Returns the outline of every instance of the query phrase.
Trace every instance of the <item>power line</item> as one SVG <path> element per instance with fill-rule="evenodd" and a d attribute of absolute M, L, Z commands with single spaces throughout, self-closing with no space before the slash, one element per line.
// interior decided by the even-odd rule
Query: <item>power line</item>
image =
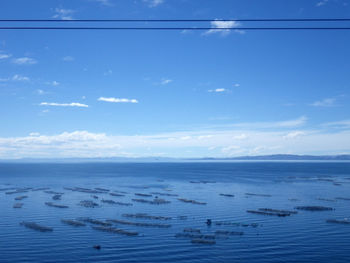
<path fill-rule="evenodd" d="M 60 19 L 0 19 L 0 22 L 55 22 L 59 23 L 64 22 L 64 23 L 71 22 L 213 22 L 217 21 L 222 22 L 343 22 L 350 21 L 350 18 L 310 18 L 294 19 L 296 18 L 289 19 L 281 18 L 275 19 L 271 19 L 266 19 L 68 19 L 64 19 L 66 20 Z"/>
<path fill-rule="evenodd" d="M 0 27 L 0 30 L 197 30 L 213 30 L 217 31 L 224 30 L 350 30 L 350 27 L 238 27 L 234 28 L 230 27 L 223 28 L 203 27 Z"/>

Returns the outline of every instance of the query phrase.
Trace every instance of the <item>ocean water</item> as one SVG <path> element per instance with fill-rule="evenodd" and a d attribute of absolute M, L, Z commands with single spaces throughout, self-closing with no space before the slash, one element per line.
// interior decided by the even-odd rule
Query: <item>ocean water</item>
<path fill-rule="evenodd" d="M 236 162 L 226 163 L 204 162 L 200 163 L 125 163 L 29 164 L 0 163 L 0 262 L 260 262 L 350 262 L 350 225 L 326 223 L 326 219 L 339 219 L 350 218 L 350 162 Z M 82 227 L 75 227 L 61 223 L 61 219 L 73 219 L 86 217 L 101 220 L 117 219 L 133 222 L 171 224 L 170 228 L 116 224 L 112 226 L 120 229 L 139 232 L 136 237 L 98 231 L 89 223 Z M 197 244 L 191 242 L 192 237 L 175 237 L 186 228 L 199 229 L 202 235 L 209 235 L 216 244 Z M 248 210 L 257 210 L 267 208 L 297 211 L 299 213 L 284 217 L 246 213 Z M 54 228 L 52 232 L 41 232 L 19 225 L 23 220 Z M 127 218 L 122 215 L 138 213 L 170 217 L 168 221 L 140 218 Z M 326 206 L 335 209 L 328 211 L 311 211 L 295 210 L 295 206 Z M 166 204 L 139 203 L 131 200 L 137 198 L 152 200 L 156 196 L 171 202 Z M 102 193 L 90 193 L 68 190 L 75 187 L 91 189 L 104 188 L 111 191 Z M 61 200 L 52 200 L 52 194 L 32 189 L 44 187 L 63 194 Z M 79 205 L 81 200 L 93 200 L 99 207 L 90 208 Z M 130 206 L 102 203 L 102 199 L 134 204 Z M 228 231 L 243 232 L 243 235 L 219 235 L 215 231 Z M 48 207 L 45 202 L 66 205 L 70 208 Z M 207 204 L 184 203 L 177 198 L 194 200 Z M 20 188 L 32 188 L 23 193 L 8 193 Z M 109 192 L 125 192 L 124 196 L 118 197 L 109 195 Z M 135 193 L 148 194 L 157 192 L 150 197 L 135 196 Z M 23 208 L 13 208 L 14 203 L 23 202 Z M 13 198 L 24 195 L 29 196 L 19 202 Z M 207 219 L 213 220 L 211 225 L 206 224 Z M 235 197 L 223 196 L 219 194 L 231 194 Z M 101 249 L 94 249 L 93 245 L 100 245 Z"/>

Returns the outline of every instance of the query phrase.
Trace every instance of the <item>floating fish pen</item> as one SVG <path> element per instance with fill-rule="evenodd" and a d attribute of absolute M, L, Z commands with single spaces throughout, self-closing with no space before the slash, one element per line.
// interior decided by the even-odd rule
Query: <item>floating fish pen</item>
<path fill-rule="evenodd" d="M 92 226 L 93 229 L 100 231 L 112 233 L 117 234 L 131 236 L 137 236 L 139 234 L 138 232 L 128 231 L 116 228 L 111 227 L 97 226 Z"/>
<path fill-rule="evenodd" d="M 69 206 L 65 205 L 56 204 L 51 202 L 45 202 L 45 205 L 52 207 L 59 208 L 69 208 Z"/>
<path fill-rule="evenodd" d="M 334 210 L 334 209 L 330 207 L 320 206 L 298 206 L 294 208 L 300 210 L 313 211 L 329 211 Z"/>
<path fill-rule="evenodd" d="M 0 188 L 0 191 L 9 191 L 17 189 L 12 187 L 10 188 Z"/>
<path fill-rule="evenodd" d="M 329 219 L 325 221 L 328 223 L 343 224 L 345 224 L 350 225 L 350 220 L 348 219 L 344 219 L 340 220 L 336 219 Z"/>
<path fill-rule="evenodd" d="M 218 195 L 226 197 L 234 197 L 234 195 L 232 194 L 225 194 L 221 193 Z"/>
<path fill-rule="evenodd" d="M 22 193 L 26 193 L 29 191 L 27 190 L 17 190 L 13 191 L 5 192 L 5 194 L 9 195 Z"/>
<path fill-rule="evenodd" d="M 156 198 L 152 200 L 140 199 L 132 199 L 132 201 L 137 202 L 151 204 L 159 205 L 162 204 L 167 204 L 171 202 L 160 198 Z"/>
<path fill-rule="evenodd" d="M 123 217 L 134 218 L 146 219 L 157 220 L 169 220 L 173 218 L 169 217 L 159 216 L 150 215 L 143 213 L 138 213 L 134 214 L 122 214 Z"/>
<path fill-rule="evenodd" d="M 294 198 L 290 198 L 287 200 L 294 202 L 301 201 L 298 199 Z"/>
<path fill-rule="evenodd" d="M 28 196 L 21 196 L 13 198 L 18 201 L 22 200 L 26 198 L 28 198 Z"/>
<path fill-rule="evenodd" d="M 117 224 L 129 225 L 143 227 L 150 227 L 165 228 L 169 228 L 172 226 L 169 224 L 164 224 L 150 223 L 132 222 L 123 220 L 111 219 L 106 221 L 111 222 Z"/>
<path fill-rule="evenodd" d="M 182 198 L 178 198 L 178 200 L 186 203 L 189 203 L 201 205 L 205 205 L 208 203 L 202 202 L 198 202 L 200 201 L 193 200 Z"/>
<path fill-rule="evenodd" d="M 99 190 L 86 188 L 78 187 L 71 188 L 65 187 L 64 189 L 73 191 L 78 192 L 86 193 L 95 194 L 102 193 L 106 193 L 105 191 L 101 191 Z"/>
<path fill-rule="evenodd" d="M 268 212 L 257 210 L 247 210 L 248 213 L 263 215 L 273 216 L 284 217 L 292 215 L 289 213 L 282 213 L 272 212 Z"/>
<path fill-rule="evenodd" d="M 335 199 L 339 200 L 350 201 L 350 198 L 342 197 L 336 197 Z"/>
<path fill-rule="evenodd" d="M 114 190 L 115 193 L 128 194 L 128 192 L 116 190 Z"/>
<path fill-rule="evenodd" d="M 227 221 L 218 221 L 214 222 L 216 224 L 214 225 L 223 226 L 237 226 L 237 227 L 241 226 L 246 227 L 251 227 L 255 228 L 259 226 L 261 226 L 257 223 L 243 223 Z"/>
<path fill-rule="evenodd" d="M 134 195 L 138 196 L 147 197 L 152 197 L 152 194 L 136 193 Z"/>
<path fill-rule="evenodd" d="M 297 211 L 285 210 L 274 209 L 268 208 L 260 208 L 257 210 L 267 212 L 280 213 L 295 214 L 299 213 Z"/>
<path fill-rule="evenodd" d="M 126 196 L 124 194 L 114 193 L 109 193 L 109 195 L 117 197 L 121 197 Z"/>
<path fill-rule="evenodd" d="M 75 220 L 65 219 L 61 219 L 61 222 L 65 224 L 77 227 L 84 226 L 85 226 L 87 225 L 79 221 Z"/>
<path fill-rule="evenodd" d="M 77 220 L 82 222 L 89 223 L 96 225 L 105 226 L 111 226 L 113 225 L 109 222 L 104 221 L 90 218 L 86 217 L 80 217 L 82 218 L 77 218 Z"/>
<path fill-rule="evenodd" d="M 100 206 L 96 203 L 90 200 L 83 200 L 79 202 L 79 205 L 84 207 L 91 208 L 99 207 Z"/>
<path fill-rule="evenodd" d="M 184 228 L 183 232 L 194 233 L 201 233 L 200 229 L 188 228 Z"/>
<path fill-rule="evenodd" d="M 21 222 L 20 225 L 24 225 L 23 226 L 37 231 L 44 232 L 52 232 L 54 228 L 50 227 L 43 226 L 33 222 Z"/>
<path fill-rule="evenodd" d="M 43 187 L 41 188 L 35 188 L 30 191 L 45 191 L 51 189 L 47 187 Z"/>
<path fill-rule="evenodd" d="M 177 238 L 183 238 L 200 239 L 216 239 L 216 236 L 215 235 L 201 234 L 185 233 L 178 233 L 174 236 Z"/>
<path fill-rule="evenodd" d="M 267 194 L 263 194 L 249 193 L 245 193 L 246 196 L 252 196 L 267 197 L 271 197 L 271 195 Z"/>
<path fill-rule="evenodd" d="M 197 239 L 193 239 L 192 238 L 191 243 L 196 244 L 203 244 L 212 245 L 216 244 L 216 241 L 214 240 L 209 240 Z"/>
<path fill-rule="evenodd" d="M 234 236 L 239 235 L 239 236 L 244 234 L 244 232 L 232 231 L 221 230 L 218 230 L 214 232 L 216 233 L 214 234 L 219 235 L 227 235 Z"/>
<path fill-rule="evenodd" d="M 173 194 L 158 192 L 151 192 L 151 194 L 162 196 L 175 197 L 179 196 L 177 194 Z"/>
<path fill-rule="evenodd" d="M 319 181 L 332 182 L 334 181 L 334 179 L 324 178 L 318 178 L 317 180 Z"/>
<path fill-rule="evenodd" d="M 61 200 L 62 195 L 60 194 L 54 194 L 56 195 L 52 196 L 52 199 L 55 200 Z"/>
<path fill-rule="evenodd" d="M 321 198 L 317 198 L 317 200 L 331 202 L 336 202 L 336 200 L 332 199 Z"/>
<path fill-rule="evenodd" d="M 130 206 L 134 205 L 131 203 L 119 202 L 112 200 L 108 200 L 102 199 L 101 202 L 104 203 L 115 205 Z"/>
<path fill-rule="evenodd" d="M 95 190 L 105 192 L 109 192 L 110 190 L 109 189 L 99 188 L 94 188 Z"/>
<path fill-rule="evenodd" d="M 44 191 L 44 193 L 56 195 L 62 195 L 65 193 L 53 191 L 51 190 L 47 190 L 49 191 Z"/>
<path fill-rule="evenodd" d="M 13 208 L 22 208 L 23 207 L 23 203 L 15 203 L 13 206 Z"/>

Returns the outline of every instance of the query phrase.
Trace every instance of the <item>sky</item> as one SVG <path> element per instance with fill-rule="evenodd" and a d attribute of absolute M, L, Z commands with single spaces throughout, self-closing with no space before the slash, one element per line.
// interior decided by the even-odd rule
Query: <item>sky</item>
<path fill-rule="evenodd" d="M 0 30 L 0 159 L 31 158 L 110 157 L 226 157 L 273 154 L 312 154 L 317 155 L 350 154 L 350 31 L 259 31 L 239 30 L 239 27 L 262 26 L 350 26 L 350 23 L 284 23 L 214 22 L 180 24 L 187 26 L 202 26 L 214 29 L 203 31 L 184 30 L 164 31 L 26 31 Z M 0 19 L 9 19 L 237 19 L 278 18 L 350 18 L 350 0 L 216 0 L 39 0 L 33 1 L 13 0 L 0 2 Z M 163 26 L 163 24 L 132 24 L 124 23 L 123 26 Z M 63 24 L 39 23 L 40 26 L 59 26 Z M 234 30 L 215 30 L 216 27 L 238 28 Z M 2 26 L 34 25 L 2 23 Z M 99 26 L 118 26 L 118 24 L 99 24 Z"/>

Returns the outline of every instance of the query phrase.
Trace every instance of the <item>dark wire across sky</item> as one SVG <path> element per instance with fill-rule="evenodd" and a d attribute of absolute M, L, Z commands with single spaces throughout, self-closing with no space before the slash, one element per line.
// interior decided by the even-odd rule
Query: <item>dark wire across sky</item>
<path fill-rule="evenodd" d="M 264 19 L 73 19 L 69 20 L 53 19 L 0 19 L 0 30 L 350 30 L 350 18 L 299 18 L 295 19 L 291 18 L 266 18 Z M 286 22 L 299 24 L 296 26 L 265 26 L 248 26 L 232 25 L 223 24 L 222 27 L 217 25 L 212 27 L 204 26 L 189 26 L 183 23 L 202 23 L 204 22 L 253 22 L 257 23 L 270 22 L 277 22 L 281 23 Z M 166 26 L 93 26 L 90 25 L 92 23 L 159 23 L 161 24 L 165 22 Z M 43 26 L 42 23 L 65 23 L 71 26 Z M 21 23 L 41 23 L 37 26 L 17 25 Z M 87 26 L 74 26 L 74 24 L 80 24 L 82 23 L 91 23 Z M 299 22 L 312 22 L 313 26 L 308 25 L 304 25 Z M 335 27 L 333 23 L 328 25 L 329 22 L 337 22 Z M 169 27 L 168 24 L 175 24 L 175 27 Z M 323 26 L 314 26 L 316 24 L 320 24 Z M 179 22 L 183 26 L 178 26 Z M 5 24 L 7 26 L 1 26 Z"/>

